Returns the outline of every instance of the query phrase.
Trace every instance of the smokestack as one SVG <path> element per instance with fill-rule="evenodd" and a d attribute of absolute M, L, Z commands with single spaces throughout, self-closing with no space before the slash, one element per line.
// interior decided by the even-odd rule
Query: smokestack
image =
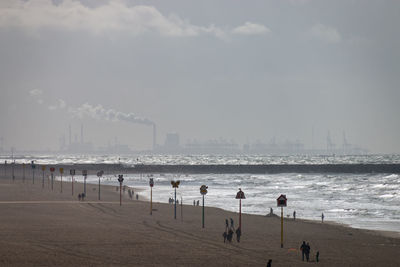
<path fill-rule="evenodd" d="M 71 125 L 69 125 L 69 146 L 71 146 Z"/>
<path fill-rule="evenodd" d="M 83 124 L 81 124 L 81 144 L 83 144 Z"/>
<path fill-rule="evenodd" d="M 155 151 L 157 143 L 156 145 L 156 126 L 154 122 L 153 124 L 153 151 Z"/>

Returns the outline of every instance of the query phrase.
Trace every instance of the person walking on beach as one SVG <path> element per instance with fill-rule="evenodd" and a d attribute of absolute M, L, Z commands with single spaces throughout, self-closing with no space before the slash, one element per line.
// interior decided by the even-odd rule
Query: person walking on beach
<path fill-rule="evenodd" d="M 293 218 L 295 221 L 296 217 L 296 211 L 293 211 Z"/>
<path fill-rule="evenodd" d="M 307 247 L 306 249 L 307 246 L 304 240 L 300 248 L 300 249 L 302 253 L 302 261 L 304 261 L 304 258 L 305 254 Z"/>
<path fill-rule="evenodd" d="M 196 204 L 195 200 L 193 200 L 193 206 L 197 205 Z"/>
<path fill-rule="evenodd" d="M 317 251 L 316 254 L 316 262 L 319 262 L 319 251 Z"/>
<path fill-rule="evenodd" d="M 238 229 L 237 227 L 236 234 L 237 238 L 237 242 L 240 243 L 241 231 L 240 226 Z"/>
<path fill-rule="evenodd" d="M 226 231 L 227 231 L 229 227 L 229 223 L 227 218 L 225 221 L 226 225 L 226 229 L 225 227 Z"/>
<path fill-rule="evenodd" d="M 325 217 L 323 213 L 322 213 L 321 217 L 322 221 L 323 224 L 324 221 L 324 217 Z"/>
<path fill-rule="evenodd" d="M 272 259 L 269 259 L 269 260 L 266 267 L 272 267 Z"/>
<path fill-rule="evenodd" d="M 234 222 L 232 218 L 230 218 L 231 228 L 234 229 Z"/>
<path fill-rule="evenodd" d="M 229 242 L 230 244 L 232 241 L 233 233 L 234 233 L 232 229 L 231 228 L 228 230 L 227 239 Z"/>
<path fill-rule="evenodd" d="M 227 232 L 225 232 L 227 231 L 223 232 L 224 243 L 226 243 L 227 236 Z"/>
<path fill-rule="evenodd" d="M 309 243 L 307 241 L 306 247 L 305 254 L 307 262 L 309 261 L 310 250 L 311 250 Z"/>

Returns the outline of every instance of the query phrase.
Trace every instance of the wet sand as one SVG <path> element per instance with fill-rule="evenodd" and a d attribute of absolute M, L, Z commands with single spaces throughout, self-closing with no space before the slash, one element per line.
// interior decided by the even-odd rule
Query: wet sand
<path fill-rule="evenodd" d="M 119 194 L 114 186 L 101 186 L 101 201 L 98 201 L 97 186 L 87 184 L 87 199 L 83 202 L 77 200 L 77 193 L 83 192 L 83 185 L 75 182 L 75 196 L 71 196 L 71 183 L 63 182 L 63 193 L 60 192 L 60 183 L 55 181 L 53 192 L 48 186 L 47 179 L 43 189 L 39 171 L 33 185 L 31 176 L 27 173 L 25 183 L 19 176 L 13 181 L 10 176 L 0 178 L 0 266 L 203 266 L 266 266 L 268 259 L 273 259 L 272 266 L 307 266 L 316 264 L 320 266 L 400 266 L 400 240 L 397 234 L 383 232 L 354 229 L 340 225 L 288 219 L 284 219 L 284 248 L 280 248 L 280 217 L 274 216 L 242 215 L 242 236 L 240 244 L 235 240 L 230 244 L 224 244 L 222 234 L 225 228 L 225 219 L 233 218 L 237 227 L 238 214 L 215 208 L 205 208 L 205 229 L 201 228 L 201 207 L 183 206 L 183 218 L 181 218 L 181 207 L 177 208 L 177 217 L 175 221 L 173 205 L 157 203 L 153 203 L 153 215 L 150 215 L 150 204 L 146 201 L 129 200 L 127 191 L 124 195 L 122 206 L 119 205 Z M 303 239 L 311 244 L 311 263 L 302 262 L 299 248 Z M 315 254 L 318 249 L 320 253 L 320 263 L 315 263 Z"/>

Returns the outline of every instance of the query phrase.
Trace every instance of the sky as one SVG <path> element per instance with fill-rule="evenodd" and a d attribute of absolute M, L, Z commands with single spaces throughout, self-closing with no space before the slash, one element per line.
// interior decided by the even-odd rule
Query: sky
<path fill-rule="evenodd" d="M 152 124 L 157 125 L 157 142 L 162 145 L 166 133 L 179 132 L 181 142 L 224 138 L 242 144 L 259 140 L 267 143 L 274 137 L 279 142 L 299 140 L 307 147 L 325 147 L 328 130 L 334 143 L 341 147 L 344 131 L 348 142 L 368 149 L 372 153 L 400 153 L 400 26 L 400 1 L 348 0 L 289 0 L 275 1 L 201 0 L 140 1 L 116 0 L 1 0 L 0 5 L 0 134 L 6 150 L 13 146 L 20 149 L 58 149 L 61 135 L 68 136 L 68 124 L 72 127 L 73 135 L 80 134 L 80 126 L 84 124 L 84 139 L 99 147 L 116 140 L 135 149 L 150 149 L 152 145 Z"/>

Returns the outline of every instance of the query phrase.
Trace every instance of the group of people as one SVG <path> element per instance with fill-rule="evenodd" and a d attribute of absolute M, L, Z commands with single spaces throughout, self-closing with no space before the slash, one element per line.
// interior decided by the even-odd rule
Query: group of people
<path fill-rule="evenodd" d="M 302 261 L 304 261 L 304 257 L 306 257 L 306 261 L 308 262 L 310 258 L 310 255 L 311 249 L 310 245 L 307 241 L 307 244 L 304 240 L 302 244 L 300 247 L 300 249 L 302 253 Z M 316 254 L 316 262 L 319 262 L 319 251 L 317 251 Z"/>
<path fill-rule="evenodd" d="M 237 241 L 238 242 L 240 242 L 241 234 L 241 230 L 239 226 L 236 230 L 235 232 L 234 222 L 232 218 L 230 218 L 230 227 L 228 219 L 225 220 L 226 225 L 225 226 L 225 230 L 223 233 L 224 242 L 225 244 L 227 240 L 230 244 L 231 243 L 233 238 L 233 234 L 236 233 Z"/>
<path fill-rule="evenodd" d="M 193 200 L 193 206 L 196 206 L 196 204 L 197 203 L 197 205 L 198 207 L 199 205 L 199 201 L 198 199 L 197 202 L 195 201 L 197 200 L 194 200 Z"/>
<path fill-rule="evenodd" d="M 173 198 L 169 198 L 168 203 L 170 204 L 174 204 L 174 199 Z M 177 203 L 175 203 L 179 205 L 179 200 L 176 200 Z"/>
<path fill-rule="evenodd" d="M 130 199 L 133 199 L 134 195 L 135 197 L 134 190 L 128 189 L 128 192 Z M 138 194 L 136 194 L 136 200 L 138 200 Z"/>
<path fill-rule="evenodd" d="M 84 201 L 85 197 L 85 193 L 81 193 L 77 195 L 79 196 L 78 197 L 79 201 Z"/>

